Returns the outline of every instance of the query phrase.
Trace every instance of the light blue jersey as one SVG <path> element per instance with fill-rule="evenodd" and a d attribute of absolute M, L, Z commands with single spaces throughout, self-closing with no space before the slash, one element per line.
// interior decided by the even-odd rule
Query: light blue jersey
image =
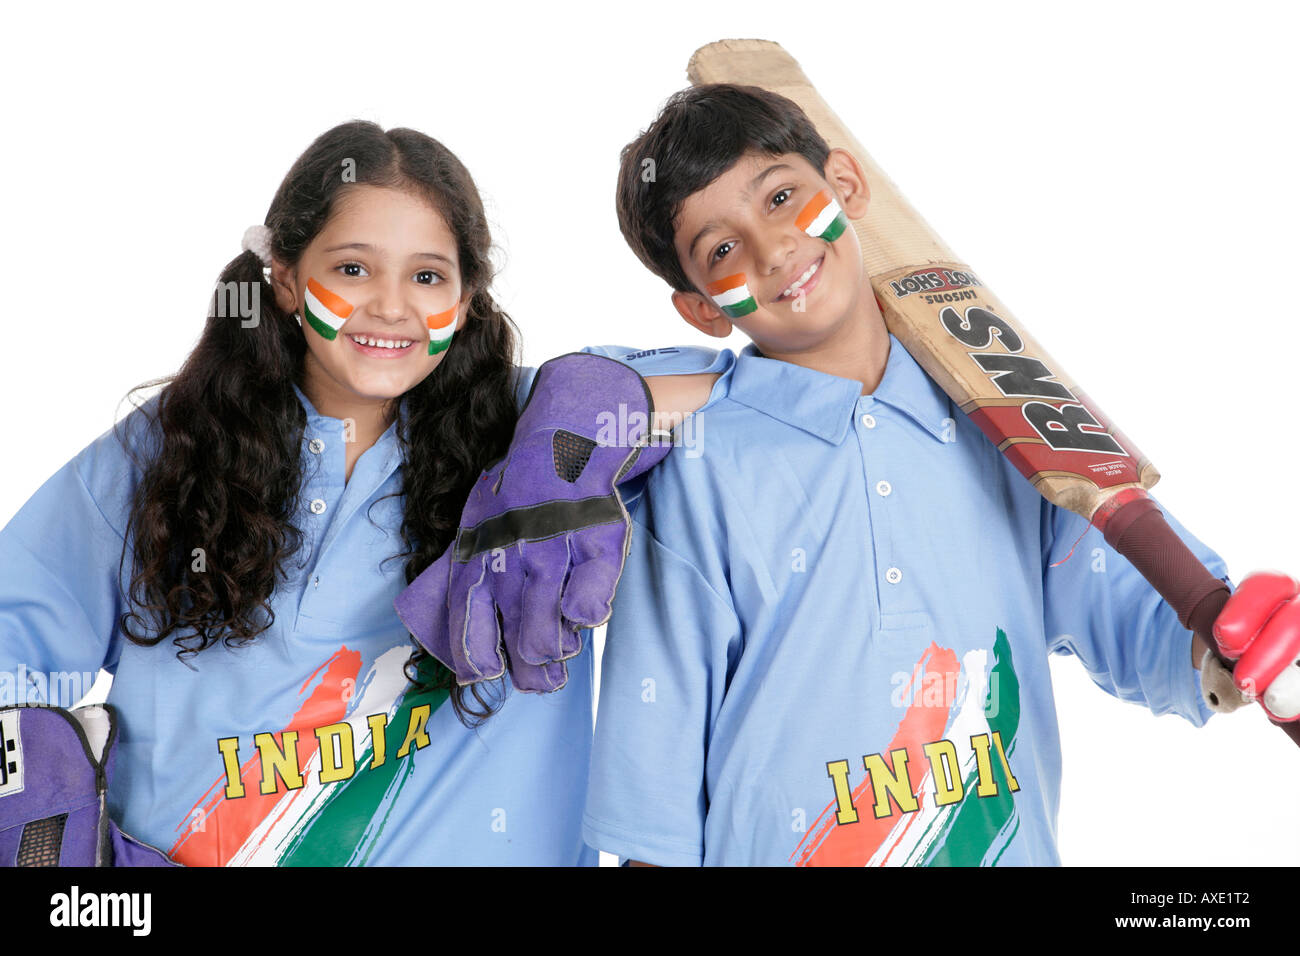
<path fill-rule="evenodd" d="M 698 455 L 674 455 L 649 477 L 608 632 L 583 836 L 593 847 L 659 865 L 828 865 L 1057 864 L 1056 831 L 1061 761 L 1048 655 L 1075 653 L 1096 682 L 1115 696 L 1201 724 L 1209 717 L 1189 655 L 1191 637 L 1162 600 L 1083 518 L 1047 504 L 891 336 L 887 370 L 873 395 L 861 395 L 861 383 L 763 357 L 749 345 L 715 387 L 712 403 L 697 414 Z M 1215 575 L 1226 574 L 1220 558 L 1175 526 Z"/>
<path fill-rule="evenodd" d="M 186 864 L 595 864 L 597 856 L 580 838 L 580 817 L 590 750 L 593 664 L 589 649 L 569 664 L 570 680 L 563 692 L 545 696 L 510 693 L 501 711 L 475 731 L 458 722 L 444 692 L 415 693 L 402 670 L 413 647 L 392 603 L 405 584 L 400 527 L 405 501 L 399 492 L 401 453 L 394 423 L 359 459 L 345 482 L 344 421 L 320 415 L 298 390 L 307 418 L 302 447 L 304 544 L 272 598 L 274 624 L 244 647 L 212 646 L 182 663 L 170 643 L 144 648 L 125 640 L 119 628 L 130 553 L 120 582 L 118 569 L 131 501 L 139 476 L 112 431 L 100 437 L 45 483 L 0 533 L 0 704 L 49 700 L 69 707 L 102 666 L 115 673 L 108 701 L 120 711 L 121 728 L 109 808 L 123 829 Z M 718 358 L 710 349 L 669 349 L 640 353 L 630 364 L 643 373 L 705 370 Z M 153 443 L 137 410 L 121 424 L 135 448 L 147 455 Z M 536 370 L 520 369 L 517 394 L 523 402 Z M 633 350 L 609 347 L 589 350 L 620 358 Z"/>

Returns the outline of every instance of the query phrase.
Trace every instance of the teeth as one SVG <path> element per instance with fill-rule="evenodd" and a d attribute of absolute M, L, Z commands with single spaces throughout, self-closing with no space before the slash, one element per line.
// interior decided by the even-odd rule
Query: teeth
<path fill-rule="evenodd" d="M 387 348 L 391 349 L 396 348 L 404 348 L 412 344 L 412 340 L 385 340 L 356 335 L 348 336 L 360 344 L 375 347 Z"/>
<path fill-rule="evenodd" d="M 782 293 L 783 297 L 791 297 L 815 274 L 819 267 L 820 261 L 810 266 L 806 272 L 802 275 L 788 288 Z"/>

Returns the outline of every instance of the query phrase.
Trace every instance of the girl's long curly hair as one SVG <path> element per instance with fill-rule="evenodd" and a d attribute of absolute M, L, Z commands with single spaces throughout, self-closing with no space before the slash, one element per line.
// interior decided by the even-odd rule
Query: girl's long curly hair
<path fill-rule="evenodd" d="M 240 645 L 255 639 L 273 624 L 272 595 L 304 538 L 293 517 L 301 513 L 302 445 L 307 415 L 292 386 L 301 385 L 306 339 L 294 317 L 280 310 L 257 254 L 247 250 L 224 267 L 200 341 L 175 375 L 140 384 L 127 395 L 163 384 L 149 422 L 157 450 L 146 463 L 125 443 L 142 475 L 133 500 L 127 542 L 134 538 L 128 607 L 119 624 L 131 642 L 152 647 L 171 638 L 183 660 L 219 643 Z M 352 183 L 409 190 L 439 210 L 457 240 L 463 289 L 473 290 L 466 320 L 435 371 L 399 400 L 397 433 L 402 447 L 401 488 L 406 504 L 401 530 L 407 584 L 439 557 L 453 539 L 467 494 L 482 469 L 505 453 L 518 416 L 513 392 L 517 329 L 488 293 L 493 276 L 490 233 L 477 187 L 461 162 L 438 141 L 410 129 L 385 130 L 373 123 L 353 120 L 323 133 L 295 163 L 276 193 L 265 218 L 274 258 L 293 267 L 329 219 L 337 199 Z M 447 689 L 458 717 L 467 724 L 487 718 L 500 704 L 502 686 L 474 687 L 472 704 L 450 674 L 415 645 L 406 673 L 421 686 Z M 222 295 L 232 289 L 258 291 L 256 323 L 223 307 Z M 203 546 L 206 569 L 192 571 L 192 548 Z"/>

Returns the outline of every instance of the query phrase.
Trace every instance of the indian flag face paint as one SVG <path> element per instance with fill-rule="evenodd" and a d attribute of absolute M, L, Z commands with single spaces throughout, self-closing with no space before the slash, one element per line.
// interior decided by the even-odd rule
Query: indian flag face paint
<path fill-rule="evenodd" d="M 758 307 L 747 286 L 745 276 L 742 272 L 721 279 L 706 286 L 706 291 L 720 310 L 730 318 L 739 318 L 754 312 Z"/>
<path fill-rule="evenodd" d="M 447 311 L 426 317 L 426 324 L 429 336 L 428 354 L 432 356 L 444 351 L 448 348 L 455 330 L 458 306 L 454 306 Z"/>
<path fill-rule="evenodd" d="M 820 238 L 830 242 L 834 241 L 842 235 L 847 227 L 847 218 L 829 190 L 824 189 L 819 192 L 805 205 L 796 218 L 796 226 L 815 238 Z"/>
<path fill-rule="evenodd" d="M 304 313 L 311 327 L 326 340 L 334 340 L 340 328 L 351 314 L 354 306 L 341 297 L 327 289 L 314 279 L 309 279 L 305 295 Z"/>

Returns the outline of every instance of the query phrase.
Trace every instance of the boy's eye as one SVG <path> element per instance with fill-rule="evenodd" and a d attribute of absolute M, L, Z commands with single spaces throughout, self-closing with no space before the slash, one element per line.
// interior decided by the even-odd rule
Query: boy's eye
<path fill-rule="evenodd" d="M 435 285 L 445 281 L 444 277 L 432 270 L 422 270 L 415 275 L 415 279 L 418 283 L 430 285 Z"/>
<path fill-rule="evenodd" d="M 360 277 L 366 275 L 366 270 L 360 263 L 352 262 L 346 262 L 337 267 L 337 270 L 350 277 Z"/>
<path fill-rule="evenodd" d="M 793 192 L 793 188 L 783 189 L 773 196 L 772 201 L 772 206 L 779 206 L 786 203 Z"/>
<path fill-rule="evenodd" d="M 720 245 L 714 252 L 712 257 L 712 261 L 715 262 L 719 261 L 729 253 L 730 249 L 734 246 L 735 242 L 729 241 Z"/>

